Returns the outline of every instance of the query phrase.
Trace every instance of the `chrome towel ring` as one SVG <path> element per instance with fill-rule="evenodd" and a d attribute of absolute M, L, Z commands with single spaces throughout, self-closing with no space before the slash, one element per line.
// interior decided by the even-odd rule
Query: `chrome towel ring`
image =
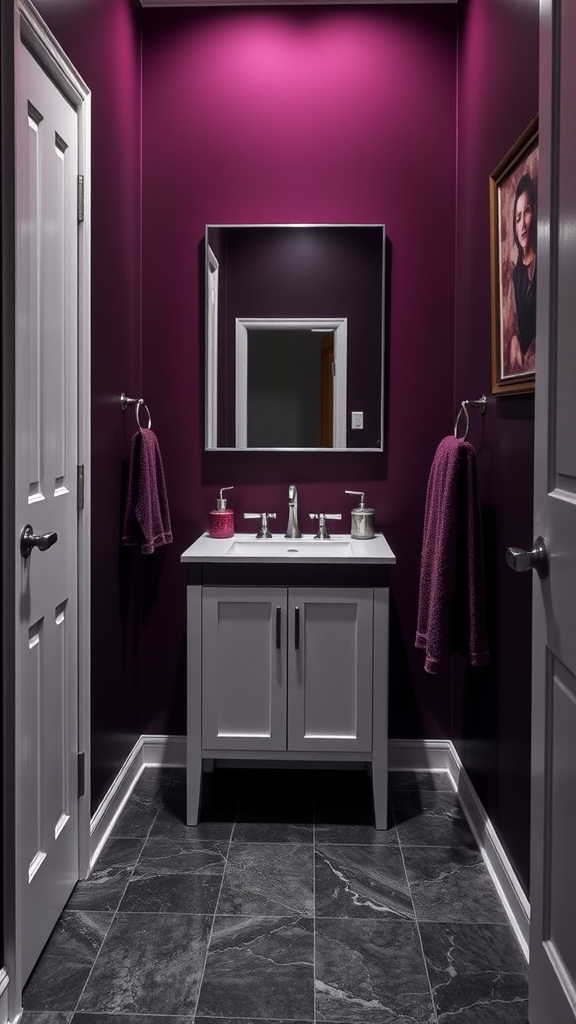
<path fill-rule="evenodd" d="M 486 412 L 487 399 L 484 393 L 479 400 L 463 400 L 457 414 L 454 429 L 454 436 L 458 438 L 458 428 L 461 416 L 464 414 L 465 420 L 465 431 L 461 439 L 466 440 L 468 436 L 470 423 L 469 413 L 468 409 L 471 407 L 479 409 L 482 415 Z"/>
<path fill-rule="evenodd" d="M 125 411 L 129 406 L 134 405 L 135 407 L 135 415 L 137 423 L 139 429 L 142 429 L 142 425 L 140 422 L 140 411 L 142 407 L 145 409 L 148 416 L 148 420 L 147 429 L 151 429 L 152 421 L 150 411 L 143 398 L 139 398 L 137 399 L 128 397 L 125 393 L 121 393 L 120 400 L 122 411 Z"/>

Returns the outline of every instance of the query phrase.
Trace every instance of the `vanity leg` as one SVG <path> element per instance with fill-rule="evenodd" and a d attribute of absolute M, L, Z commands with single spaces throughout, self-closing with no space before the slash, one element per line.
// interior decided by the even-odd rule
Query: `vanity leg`
<path fill-rule="evenodd" d="M 214 758 L 204 759 L 204 770 L 208 773 L 213 773 L 214 769 L 215 762 Z"/>
<path fill-rule="evenodd" d="M 186 796 L 186 822 L 188 826 L 194 826 L 198 824 L 200 811 L 202 788 L 202 757 L 197 757 L 191 758 L 189 755 L 187 763 Z"/>
<path fill-rule="evenodd" d="M 202 589 L 199 585 L 188 585 L 187 590 L 187 773 L 187 807 L 186 816 L 188 825 L 196 825 L 199 819 L 202 783 L 202 773 L 201 700 L 201 673 L 202 603 L 201 599 Z"/>
<path fill-rule="evenodd" d="M 389 588 L 374 588 L 374 661 L 373 696 L 372 778 L 375 824 L 377 830 L 386 830 L 388 826 L 388 648 L 389 616 Z"/>

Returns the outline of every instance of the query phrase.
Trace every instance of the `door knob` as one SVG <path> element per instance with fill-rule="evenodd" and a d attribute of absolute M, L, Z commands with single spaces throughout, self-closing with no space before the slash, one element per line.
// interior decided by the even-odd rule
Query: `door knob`
<path fill-rule="evenodd" d="M 43 535 L 34 535 L 32 525 L 28 524 L 21 530 L 20 541 L 20 551 L 23 558 L 28 558 L 33 548 L 36 547 L 41 551 L 45 551 L 57 542 L 58 536 L 56 532 L 50 532 Z"/>
<path fill-rule="evenodd" d="M 547 546 L 545 540 L 540 536 L 535 540 L 533 549 L 529 551 L 517 548 L 509 547 L 506 552 L 506 560 L 508 565 L 516 572 L 523 572 L 533 568 L 542 580 L 547 577 L 549 568 L 549 558 Z"/>

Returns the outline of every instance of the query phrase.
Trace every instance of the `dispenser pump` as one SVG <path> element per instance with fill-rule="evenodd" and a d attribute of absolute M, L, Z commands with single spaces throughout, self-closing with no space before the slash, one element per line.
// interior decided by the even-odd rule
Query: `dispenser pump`
<path fill-rule="evenodd" d="M 233 537 L 234 533 L 234 512 L 227 505 L 227 498 L 223 497 L 223 492 L 234 488 L 231 486 L 220 488 L 219 496 L 216 500 L 216 509 L 209 513 L 209 536 L 215 539 L 227 539 Z"/>
<path fill-rule="evenodd" d="M 221 488 L 220 491 L 220 495 L 216 502 L 216 507 L 218 511 L 225 511 L 227 508 L 227 498 L 223 498 L 223 491 L 233 489 L 233 485 L 230 486 Z"/>
<path fill-rule="evenodd" d="M 358 507 L 352 509 L 351 518 L 351 536 L 353 539 L 366 540 L 374 538 L 375 534 L 374 526 L 375 512 L 374 508 L 366 508 L 364 500 L 365 496 L 365 492 L 346 490 L 345 493 L 352 494 L 360 496 L 360 502 Z"/>

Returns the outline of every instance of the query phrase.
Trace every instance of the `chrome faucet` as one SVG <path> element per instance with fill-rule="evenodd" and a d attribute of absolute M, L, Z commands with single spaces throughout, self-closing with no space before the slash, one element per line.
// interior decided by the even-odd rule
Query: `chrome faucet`
<path fill-rule="evenodd" d="M 291 539 L 299 538 L 302 536 L 298 522 L 298 497 L 296 485 L 290 485 L 288 490 L 289 510 L 288 524 L 286 530 L 285 537 Z"/>

